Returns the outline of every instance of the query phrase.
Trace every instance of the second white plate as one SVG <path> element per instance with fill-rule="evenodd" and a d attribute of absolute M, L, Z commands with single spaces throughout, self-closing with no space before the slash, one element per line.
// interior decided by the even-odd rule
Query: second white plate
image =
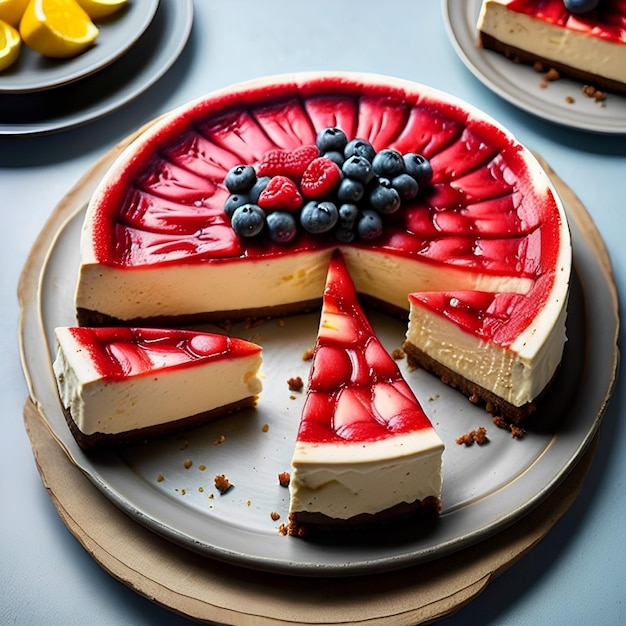
<path fill-rule="evenodd" d="M 582 94 L 582 83 L 564 78 L 550 83 L 545 89 L 539 86 L 543 76 L 529 66 L 513 63 L 500 54 L 478 47 L 476 24 L 482 0 L 442 0 L 444 19 L 451 42 L 464 64 L 481 82 L 499 96 L 525 111 L 552 122 L 581 130 L 615 134 L 626 133 L 626 97 L 611 93 L 604 102 L 600 103 Z M 573 98 L 575 102 L 568 102 L 568 98 Z"/>
<path fill-rule="evenodd" d="M 32 92 L 45 90 L 68 84 L 97 72 L 125 54 L 143 34 L 151 22 L 158 8 L 159 0 L 130 0 L 127 6 L 105 19 L 96 22 L 100 32 L 94 45 L 78 56 L 68 59 L 54 59 L 45 57 L 25 45 L 21 48 L 19 57 L 16 63 L 0 74 L 0 94 L 8 94 Z"/>

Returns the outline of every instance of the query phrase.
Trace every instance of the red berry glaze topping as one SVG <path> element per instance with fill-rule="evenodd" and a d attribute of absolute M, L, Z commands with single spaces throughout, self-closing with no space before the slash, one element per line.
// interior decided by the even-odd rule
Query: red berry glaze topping
<path fill-rule="evenodd" d="M 307 392 L 298 439 L 302 441 L 370 441 L 383 439 L 396 433 L 407 433 L 432 427 L 410 388 L 403 378 L 396 363 L 378 340 L 357 299 L 356 293 L 341 254 L 337 251 L 331 260 L 324 295 L 318 338 L 313 357 Z"/>

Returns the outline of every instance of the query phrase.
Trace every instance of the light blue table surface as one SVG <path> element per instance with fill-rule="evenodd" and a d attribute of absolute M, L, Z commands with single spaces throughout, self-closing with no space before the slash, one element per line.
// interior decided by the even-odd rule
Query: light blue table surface
<path fill-rule="evenodd" d="M 602 136 L 554 125 L 517 109 L 484 87 L 463 65 L 448 40 L 439 3 L 433 0 L 361 2 L 318 0 L 307 5 L 287 0 L 194 0 L 195 18 L 190 42 L 172 69 L 149 91 L 115 113 L 80 128 L 46 136 L 0 138 L 1 289 L 0 460 L 0 624 L 175 625 L 189 622 L 144 599 L 103 571 L 63 525 L 40 480 L 21 417 L 27 393 L 18 354 L 16 289 L 20 273 L 34 241 L 52 209 L 90 166 L 122 138 L 153 117 L 208 91 L 250 78 L 289 71 L 334 69 L 378 72 L 415 80 L 458 95 L 498 119 L 529 147 L 539 152 L 581 199 L 599 229 L 611 257 L 619 294 L 626 294 L 626 135 Z M 450 626 L 461 624 L 616 624 L 626 620 L 626 453 L 626 374 L 623 367 L 602 426 L 598 452 L 579 498 L 543 541 L 492 583 L 479 597 L 440 623 Z"/>

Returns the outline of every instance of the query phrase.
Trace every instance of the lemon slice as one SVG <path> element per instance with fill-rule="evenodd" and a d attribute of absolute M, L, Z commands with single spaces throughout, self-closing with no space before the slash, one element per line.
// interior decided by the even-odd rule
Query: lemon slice
<path fill-rule="evenodd" d="M 100 32 L 83 8 L 74 0 L 30 0 L 20 23 L 20 33 L 25 44 L 45 56 L 59 58 L 74 57 L 92 45 Z"/>
<path fill-rule="evenodd" d="M 21 46 L 21 39 L 17 30 L 8 23 L 3 20 L 0 20 L 0 71 L 4 70 L 14 63 L 18 58 Z"/>
<path fill-rule="evenodd" d="M 128 0 L 76 0 L 81 7 L 85 10 L 92 20 L 98 20 L 109 16 L 127 4 Z"/>
<path fill-rule="evenodd" d="M 29 1 L 30 0 L 0 0 L 0 19 L 6 22 L 17 29 L 21 18 Z"/>

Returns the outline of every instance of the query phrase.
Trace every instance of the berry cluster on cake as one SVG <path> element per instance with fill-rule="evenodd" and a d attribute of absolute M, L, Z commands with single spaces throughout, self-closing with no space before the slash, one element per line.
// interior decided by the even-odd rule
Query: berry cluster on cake
<path fill-rule="evenodd" d="M 426 367 L 473 398 L 480 398 L 492 413 L 512 421 L 526 420 L 555 375 L 563 354 L 572 249 L 564 209 L 539 163 L 511 134 L 481 112 L 451 96 L 408 81 L 364 74 L 314 73 L 264 79 L 224 89 L 182 107 L 154 124 L 123 152 L 100 183 L 88 207 L 81 240 L 81 261 L 76 292 L 77 318 L 81 327 L 178 327 L 192 323 L 284 315 L 323 308 L 301 429 L 295 446 L 291 492 L 291 532 L 298 535 L 324 528 L 365 525 L 373 519 L 411 519 L 418 510 L 438 511 L 441 491 L 441 442 L 391 358 L 385 355 L 354 294 L 370 305 L 409 318 L 406 337 L 400 337 L 412 365 Z M 365 488 L 338 514 L 337 494 L 324 488 L 335 477 L 341 485 L 353 466 L 390 468 L 394 481 L 404 470 L 414 476 L 390 501 Z"/>
<path fill-rule="evenodd" d="M 483 0 L 477 25 L 480 45 L 487 49 L 493 50 L 516 62 L 522 62 L 557 71 L 560 75 L 572 77 L 595 89 L 626 93 L 626 3 L 622 0 Z"/>

